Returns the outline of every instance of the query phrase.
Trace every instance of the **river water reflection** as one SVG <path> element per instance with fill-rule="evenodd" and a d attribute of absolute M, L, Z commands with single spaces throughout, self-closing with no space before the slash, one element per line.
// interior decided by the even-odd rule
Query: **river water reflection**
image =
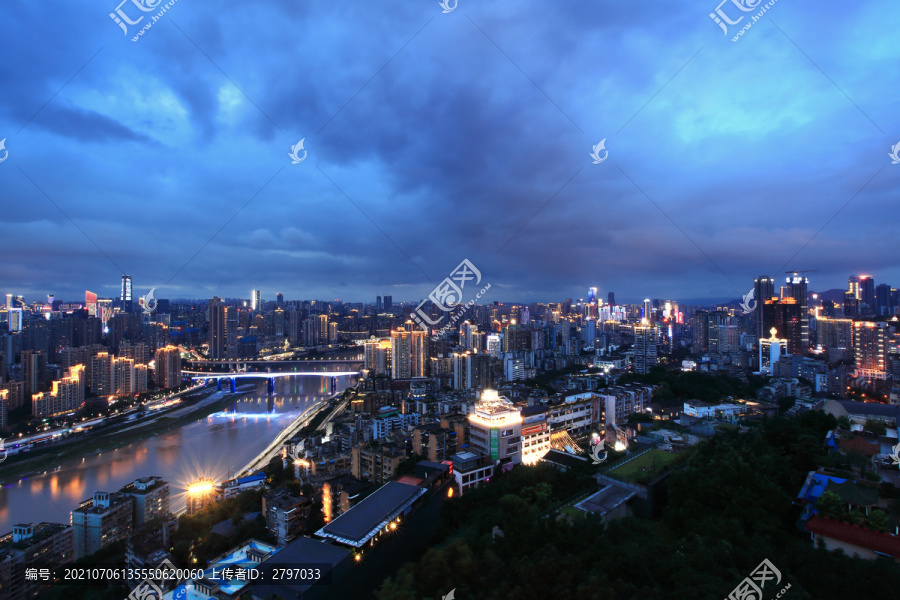
<path fill-rule="evenodd" d="M 60 465 L 61 469 L 7 484 L 0 488 L 0 534 L 11 531 L 14 524 L 45 521 L 69 523 L 71 510 L 96 491 L 115 491 L 139 477 L 158 475 L 170 483 L 172 511 L 180 510 L 185 504 L 184 488 L 188 482 L 201 475 L 211 476 L 216 481 L 228 478 L 234 471 L 243 467 L 266 447 L 282 429 L 314 402 L 331 396 L 331 379 L 327 377 L 276 378 L 274 396 L 267 395 L 265 380 L 251 380 L 238 388 L 242 395 L 219 412 L 171 431 L 103 453 Z M 337 379 L 338 392 L 356 383 L 356 376 L 342 376 Z"/>

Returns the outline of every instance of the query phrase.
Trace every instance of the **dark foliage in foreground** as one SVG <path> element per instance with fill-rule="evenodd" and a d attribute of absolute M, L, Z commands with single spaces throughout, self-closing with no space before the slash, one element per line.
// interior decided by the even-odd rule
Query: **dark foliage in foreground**
<path fill-rule="evenodd" d="M 417 563 L 406 565 L 376 593 L 379 600 L 414 600 L 440 597 L 455 588 L 457 598 L 537 600 L 568 598 L 574 600 L 723 599 L 766 557 L 783 573 L 782 584 L 766 586 L 764 597 L 772 597 L 789 582 L 786 600 L 866 598 L 893 598 L 900 587 L 900 568 L 889 559 L 862 560 L 814 547 L 796 527 L 797 509 L 791 505 L 806 475 L 824 457 L 823 434 L 835 424 L 832 417 L 812 411 L 793 418 L 771 420 L 745 434 L 721 434 L 696 446 L 670 479 L 669 505 L 661 522 L 630 518 L 605 524 L 594 518 L 568 519 L 542 518 L 546 508 L 566 499 L 585 484 L 585 473 L 560 473 L 544 467 L 520 467 L 446 506 L 443 543 L 429 550 Z M 492 527 L 500 526 L 505 537 L 492 539 Z"/>

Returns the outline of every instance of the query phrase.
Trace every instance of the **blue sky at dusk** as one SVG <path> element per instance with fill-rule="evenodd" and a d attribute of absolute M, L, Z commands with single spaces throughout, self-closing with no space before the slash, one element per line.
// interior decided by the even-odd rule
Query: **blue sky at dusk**
<path fill-rule="evenodd" d="M 178 0 L 135 43 L 131 39 L 166 3 L 144 13 L 130 0 L 119 8 L 134 21 L 126 36 L 110 17 L 119 1 L 7 3 L 0 9 L 1 65 L 0 135 L 9 154 L 0 165 L 0 234 L 5 252 L 0 264 L 0 292 L 78 300 L 86 289 L 112 297 L 124 272 L 133 276 L 136 296 L 155 286 L 157 297 L 248 297 L 251 287 L 288 297 L 371 301 L 384 292 L 399 300 L 422 299 L 466 257 L 493 286 L 482 301 L 554 301 L 585 296 L 589 285 L 624 299 L 740 298 L 759 274 L 780 276 L 787 268 L 812 269 L 810 289 L 843 288 L 850 273 L 871 273 L 877 282 L 900 286 L 898 190 L 900 167 L 887 155 L 900 140 L 900 74 L 897 39 L 900 5 L 881 2 L 846 3 L 780 0 L 736 42 L 730 40 L 758 9 L 743 13 L 730 0 L 720 8 L 738 23 L 725 34 L 709 17 L 717 1 L 612 3 L 462 0 L 445 15 L 436 0 L 368 2 L 205 2 Z M 604 137 L 607 159 L 595 165 L 588 153 Z M 293 165 L 288 153 L 302 137 L 307 158 Z"/>

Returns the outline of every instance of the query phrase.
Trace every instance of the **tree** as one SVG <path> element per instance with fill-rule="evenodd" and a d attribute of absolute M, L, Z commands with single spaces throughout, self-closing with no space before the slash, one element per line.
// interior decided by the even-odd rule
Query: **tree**
<path fill-rule="evenodd" d="M 869 526 L 877 531 L 884 532 L 888 531 L 891 526 L 890 519 L 887 513 L 878 509 L 872 511 L 868 517 L 867 522 Z"/>
<path fill-rule="evenodd" d="M 823 516 L 835 519 L 843 519 L 845 512 L 845 508 L 842 501 L 838 495 L 832 492 L 824 491 L 820 496 L 816 503 L 816 507 Z"/>

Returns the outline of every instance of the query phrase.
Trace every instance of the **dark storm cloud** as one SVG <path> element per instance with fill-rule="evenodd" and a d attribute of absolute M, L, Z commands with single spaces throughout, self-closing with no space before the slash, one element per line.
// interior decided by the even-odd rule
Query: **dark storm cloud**
<path fill-rule="evenodd" d="M 886 152 L 900 137 L 892 36 L 900 8 L 804 2 L 774 5 L 769 14 L 793 42 L 770 23 L 759 22 L 735 44 L 708 18 L 716 3 L 641 3 L 632 5 L 465 2 L 445 16 L 435 2 L 341 3 L 264 2 L 225 6 L 179 1 L 135 44 L 107 16 L 116 3 L 88 8 L 52 2 L 37 8 L 8 7 L 0 30 L 19 58 L 0 63 L 0 77 L 11 89 L 0 109 L 0 137 L 6 136 L 11 159 L 0 165 L 1 232 L 14 251 L 0 267 L 6 291 L 77 298 L 85 288 L 114 294 L 119 267 L 134 276 L 136 289 L 157 287 L 168 296 L 246 296 L 252 287 L 289 296 L 370 300 L 379 292 L 411 300 L 423 297 L 464 258 L 472 259 L 493 286 L 489 300 L 545 300 L 583 296 L 588 285 L 616 291 L 619 298 L 739 297 L 755 275 L 787 268 L 816 268 L 813 289 L 842 286 L 850 272 L 872 271 L 880 281 L 900 282 L 894 251 L 897 167 Z M 610 158 L 595 166 L 587 154 L 604 137 Z M 294 166 L 286 154 L 301 137 L 309 156 Z M 21 167 L 61 209 L 62 213 L 18 171 Z M 16 130 L 53 98 L 19 134 Z"/>

